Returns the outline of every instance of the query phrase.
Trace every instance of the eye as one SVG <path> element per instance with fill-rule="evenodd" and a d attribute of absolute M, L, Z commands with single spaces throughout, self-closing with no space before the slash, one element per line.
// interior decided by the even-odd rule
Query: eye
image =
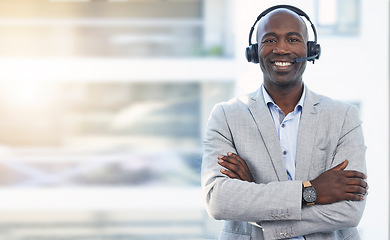
<path fill-rule="evenodd" d="M 264 43 L 275 43 L 276 41 L 276 39 L 274 38 L 269 38 L 265 39 L 261 42 Z"/>
<path fill-rule="evenodd" d="M 287 41 L 292 42 L 301 42 L 301 39 L 295 37 L 291 37 L 287 39 L 289 40 Z"/>

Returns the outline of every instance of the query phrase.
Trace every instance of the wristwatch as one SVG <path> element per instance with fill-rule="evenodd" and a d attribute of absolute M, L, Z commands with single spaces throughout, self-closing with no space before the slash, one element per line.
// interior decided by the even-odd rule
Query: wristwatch
<path fill-rule="evenodd" d="M 317 199 L 317 193 L 313 186 L 311 185 L 310 181 L 303 181 L 303 185 L 302 198 L 303 204 L 310 206 L 314 205 Z"/>

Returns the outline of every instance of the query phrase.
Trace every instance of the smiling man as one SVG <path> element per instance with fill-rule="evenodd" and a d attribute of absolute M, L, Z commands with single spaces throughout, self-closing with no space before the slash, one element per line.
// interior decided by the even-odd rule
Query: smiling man
<path fill-rule="evenodd" d="M 295 7 L 283 5 L 271 8 L 263 12 L 258 18 L 257 43 L 253 48 L 255 52 L 247 59 L 259 64 L 263 74 L 263 83 L 256 92 L 216 105 L 211 113 L 205 134 L 202 168 L 202 184 L 208 212 L 214 218 L 226 221 L 219 239 L 331 239 L 360 239 L 356 226 L 362 218 L 368 186 L 366 182 L 365 147 L 360 120 L 355 106 L 328 98 L 310 91 L 303 82 L 302 77 L 308 60 L 318 59 L 319 51 L 314 56 L 311 48 L 316 48 L 317 44 L 308 42 L 308 32 L 305 23 L 301 17 L 307 15 Z"/>
<path fill-rule="evenodd" d="M 295 88 L 302 90 L 302 75 L 306 67 L 306 60 L 298 63 L 294 62 L 296 58 L 305 57 L 307 52 L 307 44 L 308 38 L 307 29 L 304 21 L 297 15 L 289 14 L 280 9 L 278 9 L 279 14 L 269 14 L 261 21 L 258 27 L 257 36 L 259 42 L 259 60 L 261 69 L 263 73 L 265 88 L 269 91 L 274 91 L 279 92 L 279 89 L 288 90 Z"/>

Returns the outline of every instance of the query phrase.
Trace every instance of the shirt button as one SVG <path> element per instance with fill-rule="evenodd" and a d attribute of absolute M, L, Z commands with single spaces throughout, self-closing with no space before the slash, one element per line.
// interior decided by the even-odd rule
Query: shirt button
<path fill-rule="evenodd" d="M 281 123 L 281 127 L 284 128 L 285 126 L 284 122 L 282 125 Z"/>
<path fill-rule="evenodd" d="M 283 155 L 286 155 L 287 153 L 287 151 L 283 151 Z"/>

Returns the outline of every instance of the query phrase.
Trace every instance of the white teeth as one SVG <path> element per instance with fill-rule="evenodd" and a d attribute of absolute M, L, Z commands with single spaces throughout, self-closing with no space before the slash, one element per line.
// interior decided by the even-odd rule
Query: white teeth
<path fill-rule="evenodd" d="M 275 62 L 274 64 L 278 66 L 282 66 L 282 67 L 286 66 L 290 66 L 292 64 L 289 62 Z"/>

